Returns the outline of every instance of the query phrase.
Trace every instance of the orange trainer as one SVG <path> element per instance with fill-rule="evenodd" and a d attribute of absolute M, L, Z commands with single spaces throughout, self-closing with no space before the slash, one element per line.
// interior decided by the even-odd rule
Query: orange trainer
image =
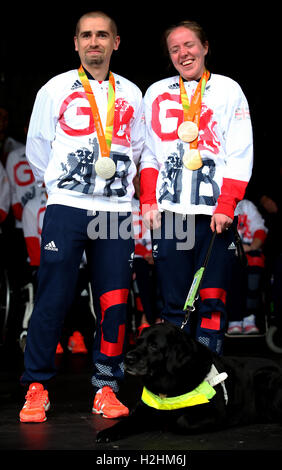
<path fill-rule="evenodd" d="M 29 385 L 29 389 L 26 395 L 26 401 L 20 413 L 20 422 L 43 422 L 47 419 L 45 412 L 49 410 L 50 406 L 50 402 L 48 396 L 48 391 L 44 389 L 43 385 L 39 383 L 33 383 Z"/>
<path fill-rule="evenodd" d="M 68 348 L 73 354 L 80 353 L 86 354 L 88 352 L 84 342 L 84 339 L 82 335 L 79 331 L 74 331 L 72 335 L 70 337 L 68 343 Z"/>
<path fill-rule="evenodd" d="M 124 416 L 128 416 L 129 412 L 128 408 L 125 406 L 117 399 L 115 394 L 109 386 L 105 386 L 97 392 L 95 396 L 92 411 L 93 414 L 101 414 L 105 418 L 118 418 Z"/>

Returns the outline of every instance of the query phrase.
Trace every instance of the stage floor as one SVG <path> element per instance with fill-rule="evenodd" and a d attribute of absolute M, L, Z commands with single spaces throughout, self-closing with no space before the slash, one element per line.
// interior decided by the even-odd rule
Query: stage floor
<path fill-rule="evenodd" d="M 242 451 L 250 451 L 255 453 L 256 457 L 261 451 L 274 453 L 282 450 L 282 427 L 278 424 L 259 424 L 230 429 L 219 432 L 202 434 L 195 436 L 182 436 L 159 432 L 154 433 L 150 432 L 132 436 L 126 439 L 107 444 L 96 444 L 95 439 L 97 431 L 113 424 L 114 420 L 108 420 L 96 415 L 91 414 L 93 395 L 92 387 L 90 382 L 91 372 L 90 355 L 72 355 L 68 352 L 58 358 L 59 373 L 50 388 L 49 396 L 51 405 L 47 421 L 43 423 L 20 423 L 18 416 L 24 401 L 25 390 L 19 385 L 19 379 L 22 369 L 22 354 L 18 352 L 10 353 L 2 349 L 0 367 L 1 380 L 0 387 L 0 451 L 83 451 L 108 452 L 112 451 L 120 454 L 124 451 L 138 451 L 149 454 L 154 451 L 169 451 L 193 453 L 208 451 L 225 451 L 229 452 Z M 262 339 L 258 340 L 252 338 L 243 340 L 226 339 L 226 355 L 238 351 L 242 354 L 273 358 L 282 365 L 282 357 L 269 352 Z M 121 392 L 121 400 L 130 407 L 135 403 L 136 398 L 140 392 L 140 385 L 134 378 L 127 378 Z"/>

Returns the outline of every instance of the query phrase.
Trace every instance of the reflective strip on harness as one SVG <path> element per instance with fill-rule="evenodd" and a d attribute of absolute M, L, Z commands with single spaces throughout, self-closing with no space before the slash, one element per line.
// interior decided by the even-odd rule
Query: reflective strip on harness
<path fill-rule="evenodd" d="M 208 403 L 211 398 L 217 393 L 212 386 L 210 386 L 208 382 L 204 381 L 192 391 L 180 396 L 174 397 L 166 397 L 162 398 L 159 396 L 154 394 L 144 387 L 141 399 L 147 405 L 156 409 L 163 410 L 169 410 L 178 409 L 186 407 L 193 406 L 201 404 Z"/>

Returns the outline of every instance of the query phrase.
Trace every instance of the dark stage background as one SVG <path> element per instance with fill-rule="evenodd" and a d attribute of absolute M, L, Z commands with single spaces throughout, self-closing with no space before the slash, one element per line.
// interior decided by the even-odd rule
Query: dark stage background
<path fill-rule="evenodd" d="M 144 92 L 151 83 L 175 72 L 168 70 L 168 60 L 163 56 L 160 43 L 162 33 L 166 27 L 183 19 L 195 19 L 203 26 L 208 35 L 211 51 L 210 71 L 229 76 L 239 82 L 249 101 L 254 130 L 255 152 L 255 171 L 266 155 L 268 161 L 281 162 L 280 150 L 276 148 L 275 140 L 279 130 L 280 86 L 279 38 L 281 33 L 278 4 L 269 2 L 250 3 L 246 1 L 221 3 L 217 2 L 185 2 L 169 0 L 165 2 L 137 2 L 133 0 L 131 3 L 115 2 L 74 2 L 70 4 L 58 2 L 46 2 L 33 5 L 17 6 L 7 5 L 0 10 L 0 102 L 9 106 L 11 123 L 10 135 L 24 141 L 23 126 L 31 111 L 37 90 L 50 78 L 57 74 L 79 66 L 78 56 L 74 49 L 73 38 L 76 21 L 86 11 L 101 9 L 116 18 L 122 42 L 112 61 L 112 70 L 134 81 Z"/>

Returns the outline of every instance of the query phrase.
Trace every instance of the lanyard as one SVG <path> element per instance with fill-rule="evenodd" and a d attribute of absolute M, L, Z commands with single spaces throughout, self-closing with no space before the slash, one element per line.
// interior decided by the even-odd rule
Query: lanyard
<path fill-rule="evenodd" d="M 108 98 L 107 111 L 106 130 L 104 134 L 102 123 L 99 112 L 94 95 L 89 82 L 88 78 L 85 73 L 82 64 L 78 70 L 79 76 L 83 86 L 92 111 L 94 121 L 100 146 L 101 152 L 102 157 L 109 157 L 111 148 L 113 128 L 114 121 L 115 101 L 115 82 L 113 74 L 110 71 L 109 76 Z"/>
<path fill-rule="evenodd" d="M 210 72 L 205 69 L 205 70 L 198 84 L 195 92 L 192 98 L 190 103 L 186 92 L 182 77 L 179 77 L 180 93 L 181 101 L 183 109 L 184 115 L 184 121 L 189 121 L 194 122 L 197 126 L 199 128 L 201 109 L 202 97 L 204 93 L 207 82 L 210 76 Z M 197 148 L 197 143 L 198 145 L 197 139 L 191 143 L 190 148 Z"/>

